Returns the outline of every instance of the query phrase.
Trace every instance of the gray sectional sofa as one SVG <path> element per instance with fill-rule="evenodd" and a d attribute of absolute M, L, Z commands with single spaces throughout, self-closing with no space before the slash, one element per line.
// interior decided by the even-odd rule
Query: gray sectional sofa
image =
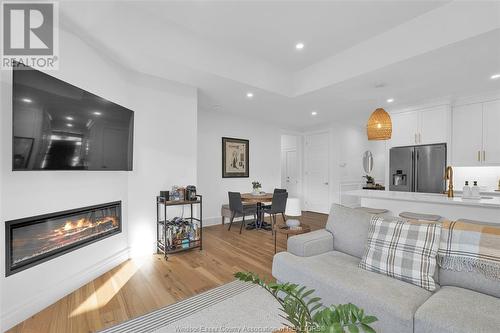
<path fill-rule="evenodd" d="M 379 320 L 374 326 L 377 332 L 414 333 L 447 332 L 459 333 L 486 332 L 500 332 L 500 283 L 482 276 L 480 273 L 447 271 L 438 268 L 436 278 L 440 286 L 434 293 L 411 284 L 357 267 L 364 252 L 371 217 L 368 213 L 334 204 L 331 209 L 326 228 L 290 238 L 288 242 L 288 251 L 276 254 L 273 261 L 272 274 L 278 281 L 295 283 L 315 289 L 315 295 L 321 297 L 323 304 L 353 303 L 362 308 L 368 313 L 377 316 Z"/>

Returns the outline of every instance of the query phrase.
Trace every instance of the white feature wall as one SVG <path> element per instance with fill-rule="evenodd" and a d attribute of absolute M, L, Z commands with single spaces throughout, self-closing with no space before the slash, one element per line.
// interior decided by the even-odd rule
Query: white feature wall
<path fill-rule="evenodd" d="M 198 113 L 198 161 L 197 165 L 198 181 L 198 192 L 203 195 L 204 204 L 203 209 L 204 225 L 217 224 L 221 223 L 220 209 L 222 204 L 228 202 L 228 191 L 244 192 L 252 192 L 252 181 L 260 181 L 263 191 L 270 192 L 275 188 L 280 186 L 280 148 L 281 134 L 279 128 L 271 125 L 267 125 L 265 121 L 261 122 L 242 118 L 226 113 L 201 110 Z M 222 178 L 222 137 L 231 137 L 249 140 L 250 154 L 249 178 Z"/>
<path fill-rule="evenodd" d="M 0 248 L 4 248 L 4 221 L 118 200 L 122 201 L 122 233 L 112 236 L 11 276 L 5 277 L 4 253 L 0 256 L 1 332 L 34 314 L 130 257 L 130 248 L 136 252 L 152 253 L 155 234 L 155 197 L 160 190 L 173 184 L 196 183 L 196 129 L 197 89 L 166 81 L 134 74 L 103 57 L 85 42 L 74 35 L 60 30 L 60 69 L 49 74 L 135 111 L 134 156 L 134 172 L 86 171 L 45 171 L 11 172 L 12 113 L 12 71 L 1 71 L 0 126 L 0 147 L 3 158 L 0 164 L 0 222 Z"/>
<path fill-rule="evenodd" d="M 143 75 L 133 75 L 129 89 L 132 96 L 136 96 L 130 103 L 131 109 L 136 110 L 134 136 L 134 170 L 129 173 L 129 243 L 132 256 L 155 253 L 156 231 L 156 217 L 155 198 L 161 190 L 168 190 L 173 185 L 196 185 L 197 107 L 197 89 Z M 168 212 L 178 215 L 175 209 Z"/>

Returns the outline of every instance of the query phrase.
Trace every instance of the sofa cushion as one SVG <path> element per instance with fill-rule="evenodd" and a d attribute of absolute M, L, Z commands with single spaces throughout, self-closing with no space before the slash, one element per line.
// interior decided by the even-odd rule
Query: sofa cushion
<path fill-rule="evenodd" d="M 436 257 L 440 241 L 441 225 L 434 223 L 409 223 L 403 219 L 395 219 L 387 220 L 378 216 L 373 216 L 371 223 L 365 253 L 358 267 L 374 272 L 387 275 L 432 291 L 436 290 L 436 284 L 433 277 L 436 270 Z"/>
<path fill-rule="evenodd" d="M 371 218 L 372 215 L 360 210 L 354 209 L 336 204 L 332 204 L 326 227 L 326 229 L 332 233 L 334 237 L 334 249 L 359 258 L 363 256 Z"/>
<path fill-rule="evenodd" d="M 469 333 L 473 332 L 490 333 L 498 333 L 500 329 L 500 299 L 462 288 L 454 287 L 443 287 L 432 296 L 417 310 L 414 321 L 415 329 L 415 333 L 433 333 L 437 332 L 444 333 Z"/>
<path fill-rule="evenodd" d="M 364 309 L 366 313 L 377 316 L 379 320 L 373 326 L 377 332 L 413 332 L 413 317 L 416 310 L 425 300 L 431 296 L 431 292 L 408 283 L 382 275 L 366 271 L 358 267 L 359 258 L 336 251 L 332 251 L 320 255 L 309 257 L 298 257 L 286 252 L 281 252 L 274 256 L 272 274 L 278 281 L 295 283 L 315 289 L 315 295 L 321 297 L 324 305 L 340 304 L 350 302 Z"/>

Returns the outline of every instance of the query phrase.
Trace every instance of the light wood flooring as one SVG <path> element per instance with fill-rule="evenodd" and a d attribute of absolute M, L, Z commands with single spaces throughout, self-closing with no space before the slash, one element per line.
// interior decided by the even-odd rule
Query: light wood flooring
<path fill-rule="evenodd" d="M 10 333 L 40 333 L 49 332 L 66 333 L 93 332 L 141 315 L 234 280 L 233 273 L 240 271 L 251 271 L 271 280 L 271 268 L 274 251 L 274 242 L 270 231 L 256 230 L 245 230 L 239 235 L 239 223 L 235 223 L 229 233 L 226 226 L 219 225 L 204 228 L 204 247 L 202 251 L 197 250 L 171 255 L 167 262 L 160 254 L 126 261 L 118 266 L 70 294 L 8 331 Z M 312 230 L 323 228 L 326 223 L 327 216 L 323 214 L 305 212 L 300 221 L 310 225 Z M 284 235 L 278 235 L 278 251 L 286 250 L 286 239 Z"/>

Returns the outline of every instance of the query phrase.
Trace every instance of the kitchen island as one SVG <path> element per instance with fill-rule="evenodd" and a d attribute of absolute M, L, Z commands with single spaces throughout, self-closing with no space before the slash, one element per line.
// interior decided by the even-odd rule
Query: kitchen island
<path fill-rule="evenodd" d="M 403 211 L 409 212 L 439 215 L 451 220 L 455 220 L 460 218 L 491 222 L 500 224 L 500 197 L 496 196 L 484 196 L 480 199 L 463 199 L 460 195 L 450 199 L 444 194 L 386 191 L 355 190 L 346 192 L 345 195 L 352 196 L 360 198 L 361 206 L 375 208 L 382 208 L 390 210 L 394 215 L 398 215 Z"/>

